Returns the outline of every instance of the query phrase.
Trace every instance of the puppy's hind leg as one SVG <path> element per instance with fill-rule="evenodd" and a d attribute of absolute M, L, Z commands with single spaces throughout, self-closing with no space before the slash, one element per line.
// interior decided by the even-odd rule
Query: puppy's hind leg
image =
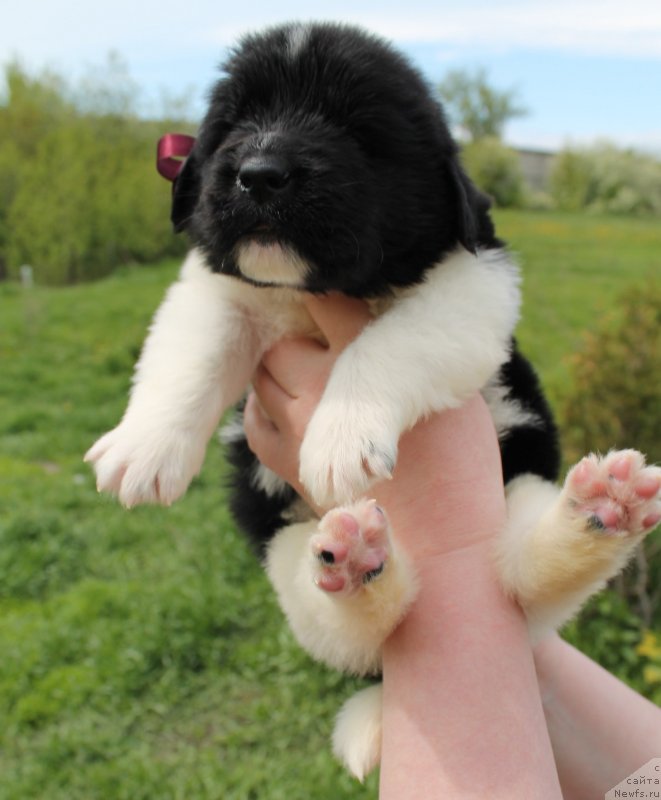
<path fill-rule="evenodd" d="M 330 511 L 321 520 L 289 526 L 276 535 L 268 551 L 266 568 L 292 629 L 299 642 L 313 657 L 339 669 L 361 675 L 378 672 L 381 664 L 381 646 L 388 635 L 402 618 L 416 594 L 416 583 L 412 568 L 393 540 L 386 516 L 373 500 L 360 500 L 352 505 Z M 333 751 L 353 775 L 362 780 L 379 761 L 381 749 L 381 684 L 363 690 L 348 700 L 339 713 L 333 736 Z"/>
<path fill-rule="evenodd" d="M 585 458 L 570 470 L 561 491 L 535 476 L 528 475 L 515 479 L 508 487 L 508 523 L 498 545 L 499 564 L 504 587 L 517 598 L 527 613 L 533 639 L 550 629 L 558 627 L 573 615 L 588 598 L 597 591 L 626 564 L 636 546 L 661 519 L 659 492 L 661 485 L 661 470 L 656 467 L 646 467 L 644 457 L 635 450 L 614 451 L 603 457 L 592 455 Z"/>
<path fill-rule="evenodd" d="M 382 684 L 378 683 L 358 692 L 346 701 L 338 715 L 333 735 L 333 751 L 335 755 L 353 775 L 361 781 L 377 766 L 381 758 L 382 728 Z"/>
<path fill-rule="evenodd" d="M 360 500 L 351 505 L 331 510 L 320 520 L 292 525 L 279 532 L 269 546 L 266 562 L 267 572 L 298 642 L 314 657 L 338 669 L 360 675 L 377 672 L 380 668 L 380 650 L 382 643 L 403 616 L 416 593 L 416 584 L 411 566 L 393 540 L 385 513 L 371 500 Z"/>

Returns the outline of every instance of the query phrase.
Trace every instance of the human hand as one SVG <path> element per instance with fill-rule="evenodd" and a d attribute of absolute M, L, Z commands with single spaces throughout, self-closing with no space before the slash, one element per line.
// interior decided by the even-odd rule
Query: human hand
<path fill-rule="evenodd" d="M 307 426 L 319 402 L 334 364 L 341 353 L 372 318 L 364 302 L 336 294 L 320 298 L 310 295 L 304 296 L 304 304 L 326 340 L 325 345 L 311 338 L 295 337 L 282 339 L 265 354 L 252 380 L 254 392 L 249 395 L 244 414 L 245 428 L 249 445 L 263 464 L 285 479 L 321 515 L 327 510 L 314 505 L 300 481 L 299 454 Z"/>
<path fill-rule="evenodd" d="M 401 437 L 399 458 L 392 480 L 375 485 L 370 492 L 386 510 L 395 529 L 404 533 L 403 544 L 416 561 L 427 562 L 432 556 L 492 539 L 490 533 L 501 526 L 505 511 L 499 451 L 491 418 L 482 397 L 475 397 L 458 409 L 449 410 L 421 422 Z M 249 398 L 244 415 L 249 445 L 263 463 L 286 480 L 304 497 L 305 492 L 299 481 L 298 455 L 307 425 L 321 397 L 328 377 L 338 356 L 371 319 L 366 304 L 337 294 L 321 298 L 306 295 L 304 303 L 327 341 L 327 347 L 311 339 L 285 339 L 274 346 L 265 356 L 253 380 L 255 392 Z M 430 519 L 440 528 L 438 536 L 429 536 Z M 327 510 L 316 507 L 320 515 Z"/>

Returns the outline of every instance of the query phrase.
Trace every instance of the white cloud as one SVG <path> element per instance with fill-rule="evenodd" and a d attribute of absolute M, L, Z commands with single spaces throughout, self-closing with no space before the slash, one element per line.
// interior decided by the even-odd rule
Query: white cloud
<path fill-rule="evenodd" d="M 224 44 L 234 41 L 239 34 L 253 28 L 291 18 L 321 18 L 355 22 L 398 42 L 441 43 L 458 46 L 475 45 L 498 50 L 517 48 L 533 49 L 546 48 L 591 54 L 636 57 L 661 58 L 661 3 L 657 0 L 562 0 L 548 2 L 512 0 L 497 4 L 487 0 L 476 0 L 459 4 L 440 1 L 429 8 L 420 8 L 425 3 L 411 4 L 403 11 L 396 8 L 378 7 L 370 8 L 371 2 L 358 3 L 345 7 L 343 3 L 335 4 L 331 13 L 302 11 L 298 3 L 281 2 L 275 10 L 253 15 L 251 22 L 246 19 L 226 20 L 208 32 L 209 40 Z"/>
<path fill-rule="evenodd" d="M 455 44 L 478 44 L 499 49 L 516 47 L 529 49 L 550 48 L 586 53 L 661 58 L 661 4 L 656 0 L 636 0 L 626 3 L 615 0 L 557 0 L 553 3 L 488 3 L 474 7 L 457 7 L 426 17 L 407 16 L 374 18 L 365 20 L 370 27 L 378 27 L 385 34 L 400 41 L 443 41 Z"/>
<path fill-rule="evenodd" d="M 576 52 L 661 59 L 661 0 L 501 0 L 461 0 L 409 0 L 408 4 L 388 6 L 381 0 L 322 0 L 310 5 L 309 0 L 254 0 L 249 4 L 219 4 L 217 0 L 196 0 L 193 12 L 182 14 L 179 0 L 97 0 L 92 4 L 77 0 L 23 0 L 7 9 L 0 31 L 0 59 L 13 52 L 33 54 L 38 57 L 61 56 L 66 52 L 87 54 L 112 45 L 120 50 L 171 46 L 175 51 L 210 45 L 228 45 L 245 31 L 289 19 L 332 19 L 358 23 L 400 43 L 438 42 L 450 47 L 480 46 L 486 50 L 555 48 Z"/>

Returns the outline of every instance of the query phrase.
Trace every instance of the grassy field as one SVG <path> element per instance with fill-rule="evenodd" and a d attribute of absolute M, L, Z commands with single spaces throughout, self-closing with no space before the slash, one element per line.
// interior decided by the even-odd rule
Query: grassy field
<path fill-rule="evenodd" d="M 375 798 L 377 782 L 374 776 L 363 787 L 348 778 L 331 758 L 328 742 L 334 712 L 356 683 L 312 663 L 293 643 L 261 570 L 236 532 L 224 505 L 221 486 L 224 468 L 219 448 L 212 445 L 203 471 L 184 499 L 170 509 L 140 508 L 127 512 L 96 492 L 91 472 L 81 463 L 82 454 L 98 435 L 116 423 L 123 410 L 132 367 L 152 313 L 178 266 L 171 263 L 123 272 L 96 284 L 55 290 L 0 285 L 0 757 L 0 800 L 170 800 L 247 800 Z M 661 230 L 658 223 L 500 212 L 497 223 L 523 262 L 525 302 L 519 339 L 540 369 L 554 401 L 561 397 L 568 375 L 563 359 L 580 343 L 581 332 L 614 303 L 619 290 L 661 267 Z"/>
<path fill-rule="evenodd" d="M 583 333 L 593 327 L 627 286 L 661 274 L 661 230 L 658 221 L 620 218 L 592 218 L 579 215 L 522 213 L 501 210 L 496 215 L 497 229 L 518 256 L 523 268 L 523 309 L 518 335 L 524 351 L 539 370 L 552 401 L 558 401 L 568 380 L 568 357 L 580 346 Z"/>

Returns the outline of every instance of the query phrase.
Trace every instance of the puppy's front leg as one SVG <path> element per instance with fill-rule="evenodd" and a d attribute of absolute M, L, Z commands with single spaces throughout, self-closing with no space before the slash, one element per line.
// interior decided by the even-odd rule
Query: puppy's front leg
<path fill-rule="evenodd" d="M 508 357 L 511 335 L 519 311 L 518 273 L 502 251 L 487 251 L 476 257 L 464 251 L 459 251 L 429 271 L 424 282 L 397 297 L 390 308 L 366 327 L 338 358 L 319 406 L 309 423 L 300 453 L 300 477 L 314 500 L 322 507 L 347 502 L 362 494 L 373 480 L 390 476 L 395 463 L 400 435 L 428 413 L 457 406 L 482 387 Z"/>
<path fill-rule="evenodd" d="M 191 480 L 201 467 L 207 443 L 225 409 L 238 400 L 248 384 L 262 348 L 256 325 L 238 301 L 236 282 L 208 271 L 194 250 L 186 260 L 179 280 L 171 287 L 156 314 L 135 371 L 129 405 L 120 424 L 100 439 L 87 453 L 86 460 L 94 464 L 99 490 L 116 493 L 126 507 L 146 502 L 170 503 L 182 495 Z"/>

